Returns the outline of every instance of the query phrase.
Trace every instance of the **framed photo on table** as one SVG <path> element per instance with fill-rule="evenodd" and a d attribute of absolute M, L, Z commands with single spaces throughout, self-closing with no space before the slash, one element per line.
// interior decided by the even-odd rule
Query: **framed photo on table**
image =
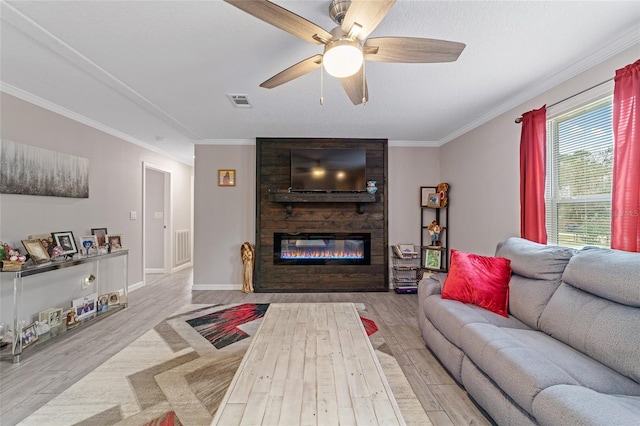
<path fill-rule="evenodd" d="M 25 327 L 21 331 L 21 342 L 23 350 L 38 340 L 38 335 L 36 331 L 36 324 L 35 322 Z"/>
<path fill-rule="evenodd" d="M 107 244 L 106 237 L 107 233 L 108 235 L 107 228 L 92 228 L 91 230 L 91 234 L 96 236 L 97 242 L 97 246 L 99 247 L 103 247 Z"/>
<path fill-rule="evenodd" d="M 430 207 L 429 204 L 429 195 L 435 193 L 436 193 L 436 187 L 420 187 L 420 206 L 423 207 Z"/>
<path fill-rule="evenodd" d="M 123 238 L 122 234 L 107 234 L 106 237 L 107 242 L 110 248 L 111 253 L 112 252 L 119 251 L 123 249 Z"/>
<path fill-rule="evenodd" d="M 50 261 L 50 257 L 49 254 L 43 245 L 40 239 L 31 239 L 27 240 L 22 240 L 22 243 L 30 257 L 34 265 L 39 265 L 44 264 Z"/>
<path fill-rule="evenodd" d="M 39 313 L 39 322 L 47 322 L 51 328 L 59 325 L 62 323 L 63 309 L 61 308 L 51 308 L 46 310 Z"/>
<path fill-rule="evenodd" d="M 62 247 L 64 255 L 70 255 L 74 254 L 78 252 L 75 240 L 72 231 L 66 231 L 64 232 L 56 232 L 52 233 L 52 236 L 56 245 Z"/>
<path fill-rule="evenodd" d="M 218 186 L 236 186 L 236 173 L 235 169 L 218 169 Z"/>
<path fill-rule="evenodd" d="M 83 236 L 81 239 L 81 246 L 82 254 L 87 255 L 87 256 L 96 252 L 98 246 L 97 242 L 97 238 L 94 234 L 90 236 Z"/>
<path fill-rule="evenodd" d="M 50 233 L 48 234 L 41 234 L 29 235 L 29 240 L 35 239 L 39 239 L 41 241 L 42 245 L 49 255 L 50 257 L 52 254 L 52 250 L 55 245 L 52 235 Z"/>

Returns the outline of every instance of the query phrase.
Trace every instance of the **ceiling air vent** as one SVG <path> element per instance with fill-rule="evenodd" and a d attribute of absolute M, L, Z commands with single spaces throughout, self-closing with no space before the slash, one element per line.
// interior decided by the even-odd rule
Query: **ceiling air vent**
<path fill-rule="evenodd" d="M 251 105 L 247 95 L 241 94 L 227 94 L 227 96 L 235 107 L 240 108 L 251 108 Z"/>

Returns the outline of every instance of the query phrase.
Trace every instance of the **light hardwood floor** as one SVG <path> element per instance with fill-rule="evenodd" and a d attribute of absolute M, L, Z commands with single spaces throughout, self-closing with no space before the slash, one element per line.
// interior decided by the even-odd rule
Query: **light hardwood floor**
<path fill-rule="evenodd" d="M 486 425 L 491 424 L 470 400 L 464 391 L 455 383 L 425 346 L 420 336 L 417 321 L 417 295 L 398 295 L 393 292 L 375 293 L 261 293 L 245 294 L 239 291 L 191 291 L 192 275 L 189 268 L 170 275 L 148 275 L 146 286 L 130 293 L 127 309 L 59 339 L 26 355 L 18 365 L 7 361 L 0 362 L 0 425 L 5 426 L 16 424 L 87 374 L 182 306 L 191 303 L 199 304 L 216 303 L 297 303 L 349 302 L 364 303 L 374 316 L 378 327 L 434 425 Z"/>

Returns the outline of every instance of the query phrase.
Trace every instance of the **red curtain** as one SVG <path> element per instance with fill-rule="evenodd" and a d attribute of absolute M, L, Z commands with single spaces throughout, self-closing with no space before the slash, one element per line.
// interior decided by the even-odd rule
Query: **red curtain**
<path fill-rule="evenodd" d="M 612 204 L 611 248 L 635 252 L 640 252 L 640 104 L 640 59 L 634 63 L 616 71 L 614 91 L 613 108 L 614 155 L 613 174 Z"/>
<path fill-rule="evenodd" d="M 547 244 L 547 237 L 545 219 L 545 198 L 546 152 L 546 105 L 539 109 L 525 113 L 522 117 L 520 152 L 520 191 L 521 213 L 521 237 L 542 244 Z"/>

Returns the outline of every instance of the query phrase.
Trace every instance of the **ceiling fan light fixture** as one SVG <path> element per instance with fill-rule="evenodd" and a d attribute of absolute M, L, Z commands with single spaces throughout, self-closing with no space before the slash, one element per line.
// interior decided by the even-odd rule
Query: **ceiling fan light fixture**
<path fill-rule="evenodd" d="M 326 44 L 323 59 L 323 65 L 326 71 L 331 75 L 338 78 L 342 78 L 351 76 L 358 72 L 362 65 L 363 61 L 363 54 L 361 45 L 357 41 L 350 39 L 337 39 Z"/>

